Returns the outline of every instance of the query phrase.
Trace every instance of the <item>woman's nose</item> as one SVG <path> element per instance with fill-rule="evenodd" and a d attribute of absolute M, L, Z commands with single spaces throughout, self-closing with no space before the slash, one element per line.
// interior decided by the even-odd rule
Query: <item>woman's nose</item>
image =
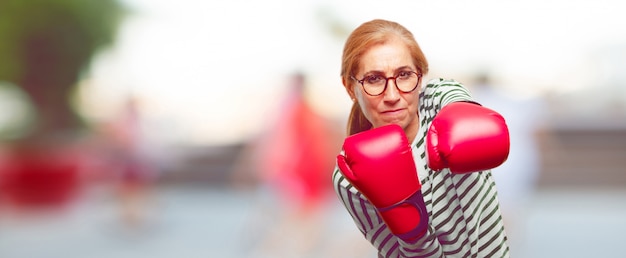
<path fill-rule="evenodd" d="M 384 100 L 390 101 L 394 101 L 400 98 L 400 93 L 396 85 L 395 80 L 391 79 L 390 78 L 387 82 L 387 86 L 383 94 L 384 96 Z"/>

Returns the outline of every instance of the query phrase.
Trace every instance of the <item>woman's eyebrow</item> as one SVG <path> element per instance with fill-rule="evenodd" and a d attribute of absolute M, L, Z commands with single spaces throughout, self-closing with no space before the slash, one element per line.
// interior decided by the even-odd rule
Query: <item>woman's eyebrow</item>
<path fill-rule="evenodd" d="M 404 71 L 409 70 L 413 71 L 413 70 L 410 66 L 406 65 L 407 66 L 401 66 L 403 67 L 396 68 L 394 72 Z"/>
<path fill-rule="evenodd" d="M 406 65 L 397 68 L 393 70 L 394 74 L 395 74 L 401 71 L 409 70 L 413 71 L 413 70 L 410 65 Z M 371 70 L 364 73 L 364 76 L 376 74 L 376 75 L 380 75 L 381 74 L 386 76 L 384 71 L 378 70 Z"/>

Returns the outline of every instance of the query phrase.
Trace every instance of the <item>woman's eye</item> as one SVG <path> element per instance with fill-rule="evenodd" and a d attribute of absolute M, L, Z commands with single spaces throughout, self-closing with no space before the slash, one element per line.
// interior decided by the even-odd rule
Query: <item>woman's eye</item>
<path fill-rule="evenodd" d="M 404 79 L 408 78 L 412 75 L 411 72 L 407 71 L 403 71 L 399 73 L 397 77 L 397 78 Z"/>
<path fill-rule="evenodd" d="M 366 79 L 367 83 L 372 84 L 378 84 L 385 80 L 382 76 L 377 75 L 367 76 Z"/>

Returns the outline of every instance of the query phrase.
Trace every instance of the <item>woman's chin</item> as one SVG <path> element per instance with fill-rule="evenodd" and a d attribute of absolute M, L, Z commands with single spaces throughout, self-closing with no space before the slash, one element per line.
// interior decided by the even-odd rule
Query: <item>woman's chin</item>
<path fill-rule="evenodd" d="M 404 128 L 404 124 L 402 120 L 397 120 L 395 121 L 387 121 L 379 123 L 373 126 L 375 127 L 375 128 L 384 126 L 394 124 L 399 125 L 399 126 Z"/>

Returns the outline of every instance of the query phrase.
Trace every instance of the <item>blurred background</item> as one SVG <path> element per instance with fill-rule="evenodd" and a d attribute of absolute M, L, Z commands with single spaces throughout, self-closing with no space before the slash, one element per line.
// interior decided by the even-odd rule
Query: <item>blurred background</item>
<path fill-rule="evenodd" d="M 376 257 L 374 249 L 364 240 L 331 189 L 330 179 L 335 155 L 339 152 L 351 103 L 342 86 L 339 74 L 342 46 L 349 33 L 360 24 L 377 17 L 397 21 L 412 31 L 431 64 L 427 78 L 452 78 L 465 83 L 479 102 L 504 114 L 511 129 L 512 150 L 508 162 L 494 170 L 513 257 L 618 257 L 626 222 L 626 75 L 626 21 L 616 0 L 444 1 L 296 1 L 274 0 L 255 1 L 71 0 L 4 0 L 0 2 L 0 216 L 0 258 L 99 257 Z"/>

